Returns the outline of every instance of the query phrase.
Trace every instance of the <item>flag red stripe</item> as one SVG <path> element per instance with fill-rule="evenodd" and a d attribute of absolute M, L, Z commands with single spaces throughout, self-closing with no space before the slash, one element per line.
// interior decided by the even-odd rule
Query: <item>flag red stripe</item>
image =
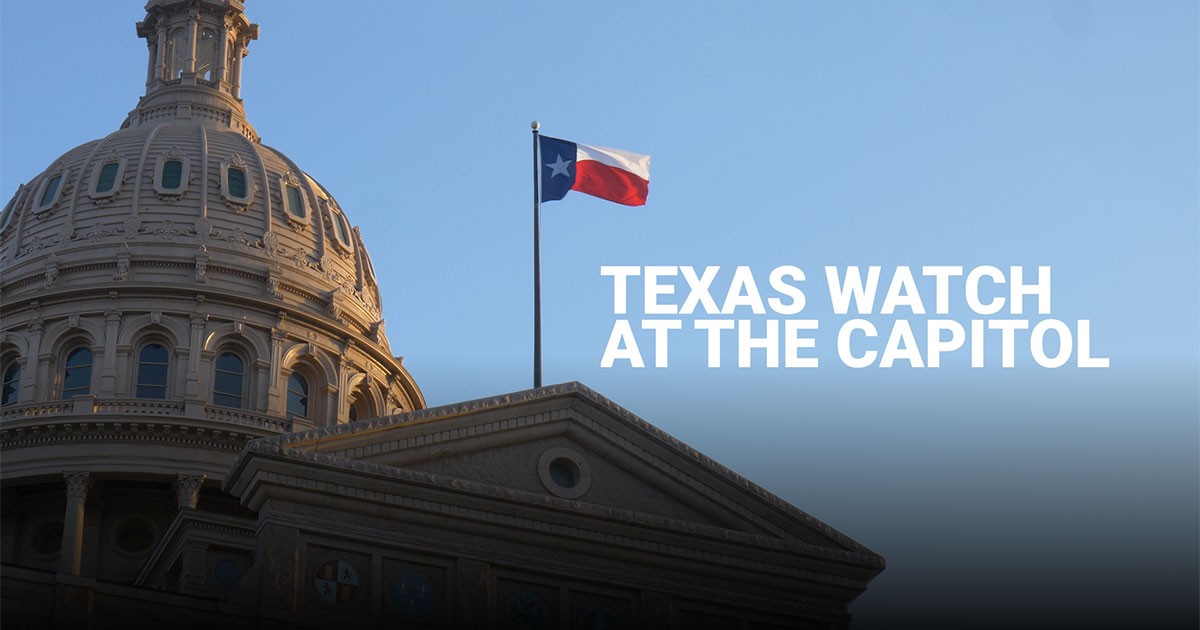
<path fill-rule="evenodd" d="M 604 164 L 594 160 L 577 161 L 575 181 L 572 190 L 583 192 L 610 201 L 631 206 L 645 205 L 648 193 L 648 181 L 630 172 Z"/>

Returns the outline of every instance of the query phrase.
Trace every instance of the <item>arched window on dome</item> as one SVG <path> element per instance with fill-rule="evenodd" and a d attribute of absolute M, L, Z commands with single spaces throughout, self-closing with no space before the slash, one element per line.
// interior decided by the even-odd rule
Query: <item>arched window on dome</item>
<path fill-rule="evenodd" d="M 121 186 L 126 166 L 126 158 L 118 155 L 110 155 L 100 162 L 93 168 L 88 193 L 92 198 L 97 200 L 111 198 L 118 192 Z"/>
<path fill-rule="evenodd" d="M 183 195 L 189 183 L 190 167 L 190 160 L 177 146 L 172 146 L 166 153 L 158 157 L 155 164 L 155 173 L 154 186 L 156 191 L 160 196 L 168 198 L 177 198 Z"/>
<path fill-rule="evenodd" d="M 21 366 L 16 356 L 6 359 L 3 367 L 2 390 L 0 390 L 0 406 L 7 406 L 18 402 L 21 376 Z"/>
<path fill-rule="evenodd" d="M 0 214 L 0 230 L 6 229 L 9 225 L 13 216 L 16 214 L 14 210 L 17 204 L 18 199 L 24 189 L 24 185 L 19 185 L 17 191 L 9 200 Z"/>
<path fill-rule="evenodd" d="M 206 81 L 210 81 L 214 80 L 214 76 L 217 53 L 217 38 L 215 32 L 210 29 L 203 29 L 200 33 L 199 40 L 197 44 L 197 57 L 195 71 L 198 79 Z"/>
<path fill-rule="evenodd" d="M 62 399 L 69 399 L 88 395 L 90 390 L 93 362 L 93 352 L 87 347 L 77 347 L 69 352 L 65 361 L 62 379 Z"/>
<path fill-rule="evenodd" d="M 169 370 L 170 353 L 166 347 L 160 343 L 152 342 L 142 347 L 138 353 L 135 394 L 137 398 L 166 399 Z"/>
<path fill-rule="evenodd" d="M 170 68 L 168 74 L 169 79 L 176 79 L 180 78 L 185 70 L 188 56 L 188 39 L 186 31 L 182 27 L 171 32 L 168 42 L 168 57 L 170 60 Z"/>
<path fill-rule="evenodd" d="M 52 202 L 57 194 L 59 186 L 61 185 L 62 175 L 57 175 L 51 178 L 43 190 L 42 196 L 39 202 L 39 206 L 47 206 Z"/>
<path fill-rule="evenodd" d="M 35 211 L 39 212 L 47 209 L 54 205 L 58 199 L 62 186 L 63 174 L 60 172 L 43 181 L 36 199 L 38 200 Z"/>
<path fill-rule="evenodd" d="M 234 154 L 230 159 L 222 162 L 220 167 L 221 177 L 221 192 L 225 201 L 241 211 L 247 209 L 252 202 L 253 190 L 250 183 L 245 162 L 238 154 Z"/>
<path fill-rule="evenodd" d="M 303 221 L 307 219 L 307 212 L 302 191 L 298 186 L 290 184 L 285 184 L 285 203 L 288 213 L 298 220 Z"/>
<path fill-rule="evenodd" d="M 352 252 L 353 250 L 350 227 L 344 215 L 339 211 L 335 210 L 331 212 L 333 219 L 335 239 L 338 245 L 348 252 Z"/>
<path fill-rule="evenodd" d="M 234 352 L 222 352 L 217 358 L 214 366 L 213 403 L 218 405 L 237 408 L 243 408 L 245 399 L 244 393 L 246 389 L 246 377 L 245 362 L 243 358 Z"/>
<path fill-rule="evenodd" d="M 305 419 L 309 418 L 310 405 L 309 394 L 310 388 L 308 379 L 302 374 L 294 371 L 290 376 L 288 382 L 287 407 L 287 413 L 288 417 L 296 417 Z"/>
<path fill-rule="evenodd" d="M 170 159 L 163 162 L 160 178 L 162 189 L 175 190 L 181 188 L 183 165 L 182 161 L 177 159 Z"/>
<path fill-rule="evenodd" d="M 99 172 L 95 189 L 95 193 L 104 193 L 112 191 L 115 185 L 117 173 L 120 166 L 118 162 L 108 162 L 102 166 Z"/>
<path fill-rule="evenodd" d="M 240 198 L 247 198 L 247 193 L 246 172 L 244 168 L 236 167 L 230 167 L 227 172 L 228 193 L 231 197 Z"/>
<path fill-rule="evenodd" d="M 380 415 L 376 409 L 374 398 L 372 397 L 367 385 L 360 385 L 353 393 L 349 404 L 348 415 L 349 422 L 355 422 L 362 420 L 378 417 Z"/>

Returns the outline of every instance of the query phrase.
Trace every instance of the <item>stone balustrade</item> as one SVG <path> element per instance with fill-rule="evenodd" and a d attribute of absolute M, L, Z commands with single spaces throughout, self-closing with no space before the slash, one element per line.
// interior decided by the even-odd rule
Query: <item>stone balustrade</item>
<path fill-rule="evenodd" d="M 291 430 L 291 422 L 282 418 L 250 411 L 210 405 L 189 405 L 183 401 L 132 399 L 99 399 L 88 397 L 69 400 L 21 405 L 11 405 L 0 410 L 0 425 L 26 424 L 31 420 L 71 420 L 89 416 L 155 417 L 187 419 L 202 419 L 218 423 L 236 425 L 265 433 L 282 433 Z"/>

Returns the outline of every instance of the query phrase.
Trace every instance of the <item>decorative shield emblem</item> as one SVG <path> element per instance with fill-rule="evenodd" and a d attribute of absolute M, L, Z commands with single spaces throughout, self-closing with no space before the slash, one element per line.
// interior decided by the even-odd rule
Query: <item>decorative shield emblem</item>
<path fill-rule="evenodd" d="M 359 578 L 357 572 L 351 564 L 342 560 L 330 560 L 319 566 L 314 575 L 313 583 L 318 596 L 328 604 L 345 604 L 351 602 L 357 597 L 359 588 Z"/>

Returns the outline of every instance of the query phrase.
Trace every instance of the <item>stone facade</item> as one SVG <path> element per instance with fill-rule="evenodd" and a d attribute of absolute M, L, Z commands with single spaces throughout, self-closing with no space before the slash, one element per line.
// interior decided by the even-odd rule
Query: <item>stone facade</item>
<path fill-rule="evenodd" d="M 241 62 L 257 32 L 237 0 L 151 0 L 137 31 L 148 46 L 147 91 L 118 131 L 69 151 L 17 191 L 0 216 L 0 326 L 3 612 L 5 627 L 315 627 L 341 624 L 425 628 L 840 628 L 849 625 L 848 605 L 883 567 L 882 558 L 577 383 L 431 409 L 386 340 L 377 279 L 359 233 L 329 192 L 280 152 L 263 145 L 246 119 L 240 98 Z"/>

